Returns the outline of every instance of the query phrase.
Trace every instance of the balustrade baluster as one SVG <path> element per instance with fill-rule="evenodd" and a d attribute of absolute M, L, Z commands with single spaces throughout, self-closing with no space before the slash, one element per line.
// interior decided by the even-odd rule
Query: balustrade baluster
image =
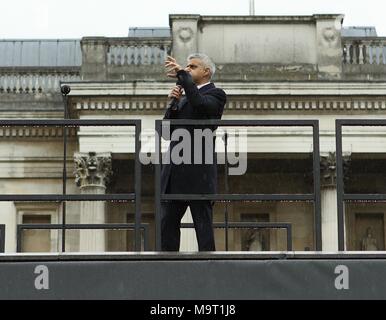
<path fill-rule="evenodd" d="M 377 64 L 377 44 L 376 42 L 372 42 L 372 64 Z"/>
<path fill-rule="evenodd" d="M 351 64 L 351 50 L 352 46 L 351 43 L 347 43 L 346 48 L 346 62 L 347 64 Z"/>
<path fill-rule="evenodd" d="M 355 42 L 354 44 L 353 42 L 352 47 L 352 64 L 358 64 L 357 53 L 357 48 L 358 48 Z"/>
<path fill-rule="evenodd" d="M 163 65 L 165 59 L 169 49 L 170 43 L 169 45 L 170 40 L 159 40 L 159 42 L 152 40 L 143 44 L 142 44 L 136 40 L 130 39 L 126 39 L 120 40 L 119 44 L 114 43 L 115 39 L 109 45 L 107 64 L 112 65 L 122 65 L 159 64 Z"/>
<path fill-rule="evenodd" d="M 359 64 L 364 64 L 363 51 L 363 44 L 359 44 L 358 46 L 359 50 Z"/>

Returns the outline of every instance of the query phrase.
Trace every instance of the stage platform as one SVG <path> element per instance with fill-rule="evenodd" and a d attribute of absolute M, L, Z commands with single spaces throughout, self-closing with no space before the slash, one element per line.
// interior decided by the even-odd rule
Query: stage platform
<path fill-rule="evenodd" d="M 386 299 L 386 252 L 289 252 L 221 252 L 209 253 L 111 252 L 100 254 L 91 253 L 13 254 L 0 254 L 0 299 L 119 299 L 142 300 L 247 300 L 284 299 Z"/>

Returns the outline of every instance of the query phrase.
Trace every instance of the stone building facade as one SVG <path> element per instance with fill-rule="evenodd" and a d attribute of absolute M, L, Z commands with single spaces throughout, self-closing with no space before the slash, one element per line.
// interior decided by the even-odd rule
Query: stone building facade
<path fill-rule="evenodd" d="M 342 28 L 343 15 L 281 16 L 224 16 L 170 15 L 170 28 L 156 29 L 135 29 L 125 38 L 85 37 L 80 40 L 0 40 L 0 119 L 58 119 L 64 116 L 64 103 L 59 86 L 66 84 L 72 88 L 68 98 L 68 113 L 70 119 L 141 119 L 143 147 L 154 145 L 154 120 L 161 119 L 166 107 L 166 96 L 174 83 L 165 76 L 163 62 L 167 54 L 173 55 L 182 65 L 191 52 L 206 52 L 218 66 L 213 82 L 226 91 L 228 98 L 222 119 L 273 119 L 280 120 L 310 119 L 319 121 L 321 167 L 321 223 L 323 251 L 338 251 L 335 137 L 335 119 L 386 119 L 386 69 L 385 38 L 377 37 L 374 29 Z M 249 127 L 247 131 L 248 165 L 246 175 L 225 177 L 224 165 L 220 165 L 219 192 L 224 193 L 227 178 L 230 193 L 312 194 L 312 129 L 305 127 Z M 68 194 L 94 194 L 129 193 L 134 191 L 134 129 L 122 127 L 71 127 L 67 129 L 66 188 Z M 63 160 L 63 127 L 4 126 L 0 128 L 1 190 L 2 195 L 29 194 L 60 194 L 62 190 Z M 384 127 L 349 127 L 344 130 L 343 146 L 346 190 L 352 193 L 384 194 L 386 174 L 384 163 L 386 144 Z M 214 222 L 223 222 L 226 209 L 231 222 L 286 222 L 292 225 L 293 250 L 314 252 L 316 235 L 313 203 L 281 201 L 239 202 L 228 203 L 218 202 L 214 208 Z M 377 250 L 385 250 L 385 204 L 378 202 L 346 202 L 344 215 L 345 250 L 364 250 L 367 237 L 373 238 Z M 31 223 L 62 223 L 63 203 L 44 201 L 1 201 L 0 223 L 5 225 L 5 252 L 15 252 L 17 245 L 17 225 Z M 135 206 L 131 202 L 87 201 L 66 202 L 66 223 L 133 223 Z M 134 251 L 132 230 L 66 230 L 66 251 Z M 228 232 L 229 251 L 286 250 L 286 230 L 269 230 L 233 229 Z M 141 220 L 149 225 L 149 250 L 155 249 L 154 202 L 154 165 L 143 165 L 142 170 Z M 62 247 L 60 230 L 31 230 L 22 231 L 21 251 L 59 252 Z M 181 251 L 193 251 L 197 249 L 193 230 L 183 229 Z M 216 231 L 217 250 L 225 250 L 225 230 L 219 227 Z M 218 154 L 224 153 L 219 133 Z M 236 152 L 236 144 L 230 141 L 229 148 Z M 190 222 L 189 212 L 182 221 Z"/>

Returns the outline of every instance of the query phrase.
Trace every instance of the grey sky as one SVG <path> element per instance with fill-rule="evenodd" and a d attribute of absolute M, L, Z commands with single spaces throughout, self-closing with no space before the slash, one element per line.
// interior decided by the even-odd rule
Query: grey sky
<path fill-rule="evenodd" d="M 84 36 L 115 36 L 120 37 L 127 36 L 129 27 L 168 27 L 168 16 L 172 13 L 188 13 L 206 15 L 247 15 L 249 11 L 249 0 L 197 0 L 193 1 L 173 0 L 26 0 L 2 0 L 0 12 L 0 39 L 21 38 L 80 38 Z M 316 13 L 341 13 L 345 15 L 344 26 L 354 25 L 361 26 L 375 26 L 379 36 L 386 36 L 385 2 L 380 0 L 368 0 L 364 1 L 348 0 L 320 0 L 316 1 L 306 0 L 255 0 L 255 15 L 310 15 Z"/>

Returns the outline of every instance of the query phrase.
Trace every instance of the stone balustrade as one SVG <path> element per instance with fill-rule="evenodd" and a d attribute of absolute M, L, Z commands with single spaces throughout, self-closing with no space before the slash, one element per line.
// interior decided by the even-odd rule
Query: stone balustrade
<path fill-rule="evenodd" d="M 365 64 L 382 65 L 386 65 L 386 37 L 346 37 L 342 39 L 342 44 L 343 52 L 342 56 L 344 64 L 349 64 L 360 65 Z"/>
<path fill-rule="evenodd" d="M 147 37 L 139 38 L 126 37 L 122 38 L 102 38 L 83 38 L 82 43 L 83 59 L 82 66 L 78 69 L 69 69 L 64 70 L 60 68 L 47 69 L 27 68 L 0 68 L 0 93 L 28 93 L 59 92 L 60 82 L 71 82 L 81 80 L 124 80 L 131 81 L 139 79 L 164 79 L 164 71 L 162 66 L 166 57 L 172 50 L 172 37 L 151 38 Z M 386 37 L 342 37 L 339 52 L 341 52 L 341 63 L 344 75 L 353 78 L 370 77 L 375 74 L 377 79 L 383 79 L 385 70 L 382 66 L 386 66 Z M 235 64 L 230 75 L 231 79 L 236 78 L 240 72 L 250 78 L 260 74 L 266 76 L 262 69 L 253 73 L 243 69 L 244 64 Z M 225 74 L 230 65 L 226 63 L 219 63 L 218 75 L 216 80 L 221 79 Z M 310 77 L 312 71 L 299 67 L 299 75 L 303 70 Z M 249 64 L 248 69 L 253 65 L 256 69 L 259 65 L 257 61 L 255 64 Z"/>
<path fill-rule="evenodd" d="M 127 65 L 159 65 L 164 63 L 166 57 L 170 52 L 172 43 L 171 38 L 120 38 L 109 38 L 108 40 L 107 61 L 108 65 L 114 65 L 118 66 Z"/>
<path fill-rule="evenodd" d="M 76 81 L 80 80 L 79 72 L 54 72 L 56 71 L 49 72 L 33 71 L 29 72 L 21 71 L 18 72 L 14 70 L 12 71 L 0 71 L 0 93 L 31 93 L 54 92 L 60 92 L 60 82 Z"/>

